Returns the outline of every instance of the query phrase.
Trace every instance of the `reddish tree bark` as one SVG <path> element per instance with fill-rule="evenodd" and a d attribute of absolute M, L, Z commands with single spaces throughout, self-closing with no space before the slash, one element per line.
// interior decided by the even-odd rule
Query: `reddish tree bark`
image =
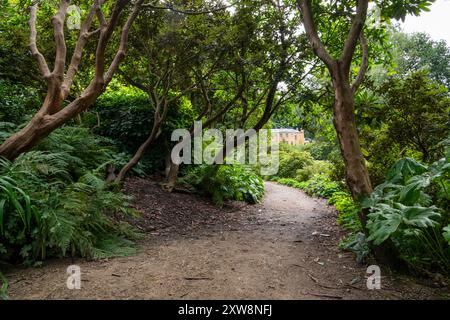
<path fill-rule="evenodd" d="M 337 59 L 332 58 L 319 38 L 314 21 L 310 0 L 297 0 L 298 4 L 302 14 L 304 27 L 314 52 L 326 65 L 331 75 L 334 91 L 334 103 L 333 107 L 334 115 L 333 121 L 337 134 L 346 170 L 346 180 L 353 197 L 356 201 L 371 194 L 373 190 L 368 172 L 360 146 L 355 115 L 355 101 L 354 96 L 363 79 L 368 67 L 368 47 L 363 32 L 364 24 L 367 16 L 368 0 L 358 0 L 356 10 L 341 56 Z M 400 266 L 393 244 L 387 241 L 380 246 L 372 246 L 375 257 L 381 263 L 395 267 Z M 350 77 L 350 67 L 359 40 L 363 53 L 361 65 L 359 72 L 352 84 Z M 367 210 L 363 210 L 358 214 L 366 234 Z"/>
<path fill-rule="evenodd" d="M 70 0 L 61 0 L 58 11 L 52 19 L 56 49 L 54 64 L 54 68 L 51 72 L 45 58 L 38 50 L 36 38 L 37 38 L 36 24 L 38 5 L 34 4 L 30 8 L 30 51 L 37 61 L 41 75 L 47 82 L 47 95 L 40 109 L 25 127 L 7 139 L 0 147 L 0 155 L 12 161 L 22 153 L 31 149 L 43 138 L 62 125 L 88 108 L 104 90 L 116 72 L 126 53 L 126 47 L 129 31 L 144 1 L 138 0 L 135 4 L 122 30 L 119 46 L 113 60 L 107 69 L 105 65 L 105 51 L 114 31 L 118 25 L 121 14 L 130 2 L 130 0 L 117 0 L 108 21 L 104 16 L 102 10 L 103 0 L 95 0 L 90 9 L 82 25 L 79 37 L 69 66 L 65 75 L 65 67 L 67 51 L 64 33 L 64 24 L 67 10 Z M 99 32 L 99 37 L 95 57 L 95 70 L 93 78 L 85 90 L 64 108 L 61 108 L 63 102 L 68 96 L 75 76 L 82 58 L 83 50 L 89 38 Z M 96 15 L 100 24 L 100 29 L 91 32 L 89 31 Z"/>

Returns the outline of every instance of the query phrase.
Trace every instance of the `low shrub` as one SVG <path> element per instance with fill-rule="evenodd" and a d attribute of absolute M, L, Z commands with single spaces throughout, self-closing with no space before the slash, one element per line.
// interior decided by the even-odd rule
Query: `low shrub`
<path fill-rule="evenodd" d="M 40 98 L 38 90 L 23 85 L 0 79 L 0 121 L 6 121 L 11 122 L 17 125 L 25 120 L 24 115 L 28 114 L 30 110 L 36 109 L 40 104 Z"/>
<path fill-rule="evenodd" d="M 109 138 L 114 145 L 130 159 L 132 154 L 134 154 L 150 134 L 153 126 L 154 114 L 154 110 L 148 95 L 134 88 L 122 87 L 114 91 L 110 90 L 103 94 L 84 116 L 84 125 L 94 128 L 94 132 L 99 135 Z M 195 118 L 195 112 L 192 105 L 188 99 L 182 98 L 175 104 L 170 105 L 166 118 L 161 128 L 162 132 L 159 138 L 145 154 L 140 162 L 142 165 L 140 169 L 148 173 L 152 173 L 156 171 L 164 169 L 166 155 L 170 152 L 172 146 L 171 137 L 173 130 L 181 128 L 189 128 L 192 124 Z"/>
<path fill-rule="evenodd" d="M 194 186 L 201 194 L 212 198 L 214 202 L 220 205 L 226 200 L 232 200 L 245 201 L 252 204 L 260 202 L 264 194 L 264 184 L 262 178 L 251 168 L 247 166 L 237 165 L 200 165 L 191 170 L 182 180 Z"/>
<path fill-rule="evenodd" d="M 310 195 L 318 197 L 326 198 L 330 198 L 336 192 L 340 191 L 341 189 L 338 183 L 331 181 L 328 177 L 321 175 L 314 175 L 311 179 L 307 181 L 303 190 Z"/>
<path fill-rule="evenodd" d="M 337 191 L 329 198 L 328 203 L 334 205 L 338 212 L 338 217 L 337 222 L 346 229 L 352 232 L 358 232 L 362 230 L 362 227 L 358 217 L 358 212 L 360 211 L 360 207 L 356 204 L 350 194 L 346 192 L 342 191 Z"/>
<path fill-rule="evenodd" d="M 312 165 L 314 160 L 308 152 L 304 151 L 300 151 L 290 146 L 285 146 L 281 143 L 279 154 L 279 170 L 277 176 L 281 178 L 295 178 L 297 174 L 297 171 L 303 169 L 308 166 Z"/>
<path fill-rule="evenodd" d="M 333 165 L 330 162 L 326 161 L 315 160 L 311 164 L 307 165 L 302 169 L 297 169 L 295 179 L 299 181 L 306 181 L 312 178 L 312 177 L 316 175 L 320 175 L 329 178 L 331 175 L 333 169 Z"/>

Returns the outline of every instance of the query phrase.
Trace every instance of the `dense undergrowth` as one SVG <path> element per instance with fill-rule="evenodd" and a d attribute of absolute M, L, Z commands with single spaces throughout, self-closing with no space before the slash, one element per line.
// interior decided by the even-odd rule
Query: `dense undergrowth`
<path fill-rule="evenodd" d="M 227 200 L 233 200 L 244 201 L 248 203 L 253 204 L 260 202 L 264 194 L 264 186 L 263 181 L 259 174 L 254 167 L 241 165 L 201 165 L 192 168 L 182 180 L 183 181 L 195 187 L 198 192 L 203 195 L 212 198 L 215 203 L 220 205 Z"/>
<path fill-rule="evenodd" d="M 399 159 L 386 173 L 386 181 L 376 187 L 373 194 L 358 204 L 354 201 L 342 180 L 333 179 L 333 173 L 336 169 L 332 163 L 314 159 L 309 150 L 313 146 L 301 147 L 283 146 L 280 151 L 280 175 L 270 178 L 282 184 L 301 189 L 309 195 L 328 199 L 328 203 L 335 206 L 338 212 L 338 221 L 350 234 L 341 242 L 340 247 L 355 252 L 358 262 L 364 262 L 370 254 L 368 240 L 378 245 L 390 238 L 399 254 L 399 258 L 407 264 L 412 272 L 426 274 L 431 271 L 450 274 L 450 214 L 448 209 L 450 205 L 450 157 L 447 139 L 441 144 L 446 144 L 447 150 L 445 157 L 429 165 L 425 165 L 411 158 Z M 367 239 L 358 217 L 358 212 L 366 207 L 369 211 L 367 228 L 369 235 Z"/>
<path fill-rule="evenodd" d="M 103 258 L 112 256 L 132 254 L 135 250 L 133 241 L 138 235 L 130 225 L 112 218 L 114 213 L 135 214 L 129 207 L 130 198 L 119 192 L 112 190 L 105 181 L 105 166 L 118 160 L 118 155 L 107 139 L 93 135 L 87 128 L 66 126 L 54 132 L 31 151 L 20 155 L 13 163 L 4 159 L 0 161 L 0 263 L 24 263 L 28 265 L 38 265 L 45 259 L 51 257 L 78 256 L 89 258 Z M 2 136 L 8 135 L 4 130 Z"/>

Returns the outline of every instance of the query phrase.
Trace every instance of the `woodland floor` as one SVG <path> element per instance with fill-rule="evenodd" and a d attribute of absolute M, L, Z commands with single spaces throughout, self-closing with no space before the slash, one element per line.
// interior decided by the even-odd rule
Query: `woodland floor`
<path fill-rule="evenodd" d="M 309 197 L 299 190 L 272 183 L 266 183 L 266 195 L 263 204 L 249 206 L 238 203 L 228 203 L 222 209 L 194 195 L 177 193 L 169 194 L 162 192 L 156 182 L 142 179 L 130 179 L 125 186 L 125 191 L 135 197 L 134 207 L 142 212 L 142 218 L 131 221 L 147 235 L 139 244 L 138 254 L 134 256 L 95 261 L 77 260 L 56 260 L 47 262 L 40 268 L 11 270 L 7 275 L 10 282 L 10 299 L 419 299 L 448 298 L 449 288 L 433 281 L 392 274 L 382 269 L 382 290 L 370 290 L 366 288 L 366 266 L 359 266 L 355 261 L 352 254 L 339 250 L 336 246 L 345 233 L 336 224 L 336 211 L 322 200 Z M 82 290 L 68 290 L 66 286 L 66 268 L 72 264 L 80 265 L 82 273 Z"/>

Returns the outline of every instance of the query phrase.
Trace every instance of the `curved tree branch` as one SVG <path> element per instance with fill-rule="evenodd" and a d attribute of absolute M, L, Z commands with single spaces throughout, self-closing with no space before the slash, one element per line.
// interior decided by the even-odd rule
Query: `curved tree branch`
<path fill-rule="evenodd" d="M 369 54 L 367 41 L 363 33 L 361 31 L 360 38 L 360 43 L 362 51 L 362 59 L 360 68 L 357 76 L 352 86 L 352 92 L 355 94 L 363 80 L 368 68 L 369 60 Z"/>
<path fill-rule="evenodd" d="M 42 75 L 48 82 L 51 75 L 50 71 L 44 56 L 40 52 L 37 47 L 37 31 L 36 27 L 37 13 L 38 6 L 39 5 L 35 4 L 30 7 L 30 18 L 29 22 L 30 30 L 29 45 L 32 55 L 34 56 L 38 63 L 39 68 Z"/>
<path fill-rule="evenodd" d="M 79 37 L 76 44 L 67 73 L 62 86 L 62 90 L 63 98 L 66 99 L 70 92 L 70 89 L 81 62 L 83 50 L 89 38 L 95 33 L 100 31 L 100 28 L 92 32 L 88 32 L 93 22 L 93 20 L 98 9 L 102 4 L 105 0 L 96 0 L 92 5 L 88 14 L 81 28 L 80 32 Z"/>
<path fill-rule="evenodd" d="M 59 81 L 62 81 L 64 76 L 66 58 L 67 50 L 64 33 L 64 24 L 68 7 L 70 0 L 61 0 L 60 2 L 58 11 L 52 19 L 56 49 L 55 59 L 54 66 L 53 75 L 57 77 Z"/>
<path fill-rule="evenodd" d="M 357 5 L 356 13 L 353 19 L 351 27 L 347 38 L 345 42 L 342 54 L 339 60 L 343 63 L 343 67 L 346 72 L 349 71 L 351 63 L 356 47 L 359 38 L 365 23 L 366 18 L 367 14 L 368 4 L 368 0 L 358 0 Z"/>
<path fill-rule="evenodd" d="M 120 64 L 125 57 L 128 39 L 129 32 L 132 25 L 134 21 L 138 15 L 144 0 L 138 0 L 135 4 L 132 12 L 129 16 L 128 19 L 123 28 L 122 31 L 119 48 L 108 70 L 105 75 L 104 80 L 106 86 L 111 81 L 113 76 L 117 71 Z"/>
<path fill-rule="evenodd" d="M 316 27 L 314 21 L 312 13 L 311 4 L 310 0 L 297 0 L 297 3 L 301 12 L 303 19 L 303 24 L 308 38 L 314 51 L 319 58 L 324 62 L 330 70 L 335 63 L 335 60 L 331 57 L 318 35 Z"/>

